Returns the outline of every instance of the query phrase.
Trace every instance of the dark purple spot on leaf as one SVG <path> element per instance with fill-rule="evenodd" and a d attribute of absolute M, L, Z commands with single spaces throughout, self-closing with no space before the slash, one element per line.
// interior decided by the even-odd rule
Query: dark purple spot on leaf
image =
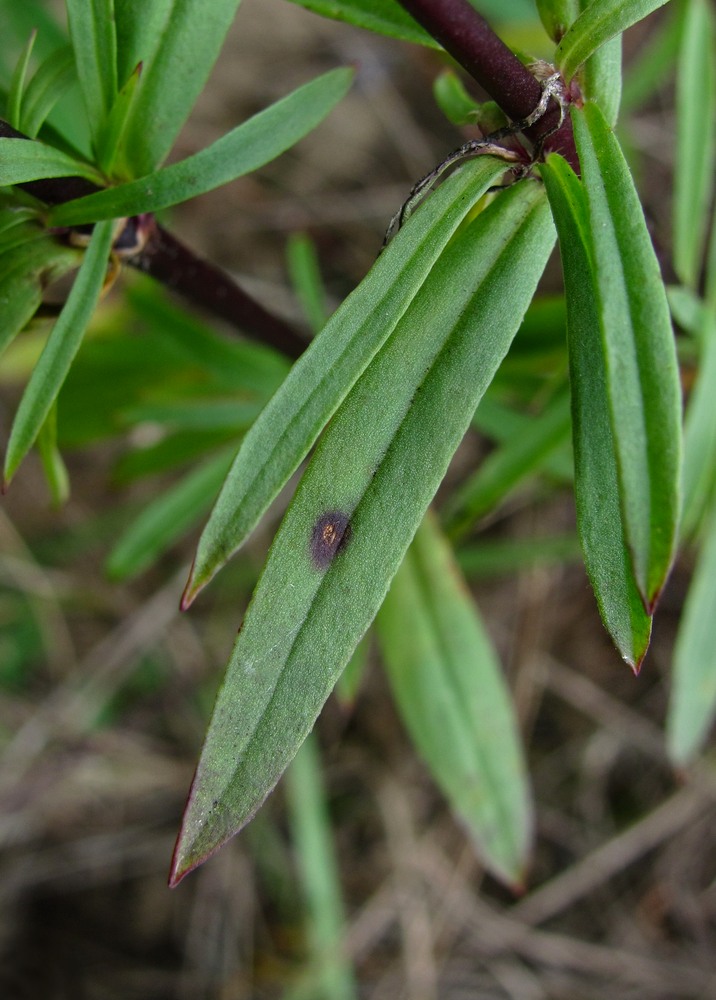
<path fill-rule="evenodd" d="M 328 511 L 317 520 L 312 531 L 310 547 L 312 562 L 317 569 L 322 571 L 328 568 L 334 557 L 346 544 L 350 535 L 350 527 L 348 515 L 340 511 Z"/>

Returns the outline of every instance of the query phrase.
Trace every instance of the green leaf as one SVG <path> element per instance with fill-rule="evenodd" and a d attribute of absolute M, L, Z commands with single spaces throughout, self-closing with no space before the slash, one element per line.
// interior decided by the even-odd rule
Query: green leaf
<path fill-rule="evenodd" d="M 114 6 L 114 0 L 66 0 L 69 28 L 78 76 L 93 139 L 96 139 L 114 103 L 117 92 L 117 43 Z"/>
<path fill-rule="evenodd" d="M 670 81 L 679 45 L 680 32 L 676 23 L 681 13 L 678 5 L 672 5 L 655 30 L 650 35 L 638 54 L 628 67 L 624 78 L 621 103 L 623 113 L 631 113 L 645 103 L 650 96 L 662 88 Z"/>
<path fill-rule="evenodd" d="M 186 533 L 208 510 L 229 468 L 235 450 L 232 446 L 228 451 L 224 449 L 198 467 L 148 505 L 120 538 L 111 552 L 106 565 L 106 571 L 112 579 L 123 580 L 138 574 L 150 566 L 176 541 Z"/>
<path fill-rule="evenodd" d="M 39 141 L 30 141 L 25 139 L 3 138 L 0 141 L 0 186 L 10 186 L 44 178 L 71 176 L 82 176 L 98 184 L 104 183 L 102 175 L 91 166 Z"/>
<path fill-rule="evenodd" d="M 713 192 L 714 154 L 716 147 L 716 46 L 712 3 L 707 0 L 687 0 L 679 53 L 676 98 L 676 156 L 673 229 L 674 235 L 674 268 L 681 281 L 689 287 L 696 289 L 700 277 L 710 206 Z"/>
<path fill-rule="evenodd" d="M 684 425 L 684 450 L 683 483 L 684 502 L 682 520 L 682 534 L 687 538 L 693 536 L 700 526 L 716 482 L 716 396 L 713 389 L 716 384 L 716 315 L 703 311 L 701 318 L 700 342 L 701 348 L 698 376 L 689 398 Z"/>
<path fill-rule="evenodd" d="M 479 401 L 517 330 L 549 255 L 554 238 L 542 186 L 528 180 L 505 191 L 449 244 L 398 326 L 333 417 L 317 447 L 279 531 L 241 629 L 214 712 L 174 856 L 173 885 L 244 825 L 268 794 L 310 730 L 325 699 L 376 612 Z"/>
<path fill-rule="evenodd" d="M 568 394 L 560 393 L 538 416 L 534 418 L 502 447 L 495 450 L 484 460 L 479 468 L 453 496 L 445 511 L 449 533 L 452 539 L 464 537 L 478 519 L 496 506 L 522 481 L 539 470 L 562 443 L 568 439 L 571 422 Z"/>
<path fill-rule="evenodd" d="M 614 134 L 607 125 L 597 105 L 587 103 L 583 112 L 573 111 L 575 135 L 582 171 L 592 245 L 592 279 L 602 337 L 607 391 L 626 536 L 638 585 L 647 609 L 653 610 L 673 560 L 680 503 L 681 421 L 681 390 L 672 329 L 664 286 L 633 181 Z"/>
<path fill-rule="evenodd" d="M 290 0 L 295 4 L 325 17 L 346 22 L 356 26 L 390 37 L 439 49 L 440 45 L 394 0 Z"/>
<path fill-rule="evenodd" d="M 289 238 L 287 245 L 287 262 L 292 285 L 300 302 L 304 314 L 314 334 L 319 332 L 325 324 L 327 318 L 325 300 L 325 291 L 322 283 L 319 264 L 314 243 L 306 234 L 296 233 Z"/>
<path fill-rule="evenodd" d="M 554 42 L 559 42 L 576 19 L 581 11 L 582 5 L 579 0 L 536 0 L 538 12 L 543 25 L 549 36 Z"/>
<path fill-rule="evenodd" d="M 139 63 L 143 62 L 143 71 L 126 125 L 125 144 L 128 167 L 133 176 L 143 176 L 156 170 L 171 149 L 197 98 L 203 89 L 235 15 L 240 0 L 153 0 L 114 0 L 117 28 L 119 84 L 123 85 Z"/>
<path fill-rule="evenodd" d="M 479 113 L 479 104 L 467 91 L 461 80 L 453 70 L 446 69 L 439 74 L 433 85 L 433 92 L 436 102 L 449 121 L 456 125 L 475 124 Z"/>
<path fill-rule="evenodd" d="M 212 190 L 268 163 L 292 146 L 320 123 L 342 98 L 350 86 L 353 71 L 346 69 L 335 69 L 310 82 L 251 118 L 205 149 L 181 161 L 140 179 L 113 187 L 58 206 L 50 213 L 50 224 L 64 226 L 158 211 Z"/>
<path fill-rule="evenodd" d="M 14 128 L 19 129 L 21 120 L 23 98 L 27 71 L 32 52 L 37 35 L 37 30 L 33 29 L 19 57 L 12 76 L 8 93 L 6 115 L 8 121 Z"/>
<path fill-rule="evenodd" d="M 602 45 L 665 4 L 668 0 L 592 0 L 566 32 L 556 50 L 555 63 L 569 82 L 583 63 Z"/>
<path fill-rule="evenodd" d="M 27 86 L 23 101 L 20 130 L 31 138 L 35 137 L 56 104 L 64 95 L 76 78 L 76 73 L 73 53 L 70 46 L 63 46 L 50 54 L 40 65 Z"/>
<path fill-rule="evenodd" d="M 41 303 L 44 288 L 54 280 L 76 267 L 81 254 L 77 250 L 59 245 L 49 240 L 36 238 L 20 248 L 0 257 L 0 354 L 31 319 Z"/>
<path fill-rule="evenodd" d="M 127 152 L 124 140 L 131 111 L 141 73 L 141 63 L 135 69 L 117 95 L 116 99 L 97 137 L 96 146 L 98 163 L 107 176 L 114 177 L 117 173 L 122 177 L 130 174 L 127 164 Z"/>
<path fill-rule="evenodd" d="M 672 688 L 666 724 L 667 744 L 670 756 L 675 764 L 683 765 L 689 762 L 704 744 L 716 710 L 716 590 L 716 510 L 712 509 L 705 535 L 705 543 L 699 556 L 694 575 L 686 600 L 675 646 Z"/>
<path fill-rule="evenodd" d="M 390 588 L 376 621 L 379 640 L 396 704 L 411 737 L 441 790 L 472 836 L 487 868 L 497 877 L 515 887 L 522 882 L 532 840 L 533 826 L 524 758 L 509 691 L 501 673 L 497 657 L 451 551 L 433 518 L 427 517 L 421 525 Z"/>
<path fill-rule="evenodd" d="M 541 168 L 558 231 L 568 310 L 567 330 L 570 364 L 575 471 L 575 494 L 578 528 L 587 570 L 604 623 L 624 659 L 635 671 L 639 668 L 649 644 L 651 620 L 643 606 L 626 542 L 614 440 L 611 424 L 605 353 L 600 326 L 599 302 L 594 290 L 593 251 L 586 192 L 567 162 L 552 154 Z"/>
<path fill-rule="evenodd" d="M 467 577 L 472 580 L 487 579 L 498 576 L 511 575 L 540 566 L 546 566 L 580 562 L 581 550 L 579 541 L 576 534 L 558 536 L 513 538 L 494 540 L 481 539 L 473 545 L 461 546 L 457 553 L 458 564 Z"/>
<path fill-rule="evenodd" d="M 25 390 L 13 423 L 5 457 L 4 482 L 8 485 L 21 462 L 35 441 L 61 388 L 81 341 L 102 289 L 113 235 L 113 226 L 110 221 L 96 226 L 73 286 Z"/>
<path fill-rule="evenodd" d="M 286 788 L 290 822 L 307 912 L 308 970 L 304 977 L 311 980 L 310 992 L 289 990 L 290 997 L 309 996 L 314 1000 L 354 1000 L 357 996 L 352 969 L 343 952 L 346 933 L 338 867 L 336 861 L 330 820 L 322 781 L 320 756 L 317 740 L 311 735 L 303 745 L 287 774 Z"/>
<path fill-rule="evenodd" d="M 604 44 L 586 61 L 579 74 L 582 91 L 585 97 L 596 102 L 600 107 L 608 124 L 613 127 L 616 123 L 619 116 L 622 84 L 622 40 L 620 34 Z"/>
<path fill-rule="evenodd" d="M 279 392 L 273 398 L 246 437 L 202 536 L 184 599 L 185 607 L 243 542 L 306 455 L 325 425 L 390 334 L 420 289 L 451 236 L 482 195 L 504 170 L 504 164 L 492 158 L 478 158 L 446 181 L 395 236 L 359 287 L 347 298 L 297 362 Z"/>
<path fill-rule="evenodd" d="M 39 433 L 37 443 L 44 474 L 49 487 L 53 503 L 57 508 L 67 501 L 70 492 L 69 477 L 67 470 L 57 445 L 57 407 L 56 402 L 52 407 Z"/>

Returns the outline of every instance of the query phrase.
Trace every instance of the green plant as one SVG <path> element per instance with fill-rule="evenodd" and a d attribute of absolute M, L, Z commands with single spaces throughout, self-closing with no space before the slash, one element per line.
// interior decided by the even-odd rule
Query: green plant
<path fill-rule="evenodd" d="M 230 464 L 229 443 L 244 436 L 205 528 L 183 599 L 185 608 L 237 550 L 315 445 L 253 596 L 216 704 L 176 848 L 171 878 L 174 885 L 250 819 L 296 753 L 373 618 L 399 710 L 436 779 L 474 836 L 489 870 L 513 885 L 522 880 L 531 836 L 529 795 L 517 729 L 496 660 L 443 531 L 427 509 L 470 422 L 492 427 L 500 448 L 445 505 L 445 532 L 457 542 L 517 485 L 536 474 L 574 484 L 580 545 L 603 620 L 623 658 L 637 673 L 648 647 L 652 617 L 674 558 L 681 506 L 683 539 L 702 551 L 677 646 L 674 694 L 667 728 L 673 758 L 683 763 L 697 751 L 716 708 L 712 575 L 715 530 L 716 418 L 708 389 L 716 357 L 716 239 L 709 223 L 714 159 L 714 26 L 707 0 L 685 0 L 635 72 L 624 94 L 635 103 L 654 86 L 654 62 L 670 52 L 678 68 L 673 260 L 679 287 L 665 288 L 629 168 L 614 131 L 622 89 L 620 33 L 661 5 L 664 0 L 540 0 L 540 16 L 556 46 L 553 65 L 526 67 L 465 0 L 301 0 L 302 6 L 407 41 L 442 47 L 492 96 L 496 106 L 477 106 L 452 74 L 438 81 L 437 99 L 455 122 L 474 116 L 487 130 L 527 119 L 524 144 L 502 132 L 503 152 L 493 147 L 452 174 L 421 204 L 289 371 L 257 347 L 244 405 L 226 404 L 226 364 L 238 371 L 252 353 L 173 313 L 179 339 L 215 386 L 192 412 L 159 400 L 152 414 L 170 428 L 178 413 L 194 438 L 168 436 L 146 465 L 216 452 L 143 516 L 109 559 L 116 576 L 141 570 L 208 504 Z M 160 166 L 210 67 L 237 3 L 217 4 L 217 20 L 201 30 L 194 83 L 180 93 L 169 82 L 199 30 L 201 3 L 186 4 L 187 18 L 158 23 L 171 6 L 106 0 L 105 5 L 68 4 L 74 56 L 48 55 L 25 86 L 31 43 L 19 59 L 6 95 L 7 121 L 0 144 L 0 182 L 6 188 L 0 222 L 0 275 L 11 301 L 0 343 L 11 341 L 38 309 L 47 279 L 81 267 L 20 404 L 6 453 L 6 483 L 36 440 L 56 496 L 65 489 L 56 443 L 55 402 L 106 277 L 106 258 L 130 233 L 130 261 L 172 286 L 182 282 L 166 265 L 171 238 L 151 214 L 258 167 L 315 126 L 347 90 L 350 73 L 338 69 L 314 81 L 183 163 Z M 75 71 L 85 98 L 87 136 L 42 126 L 48 111 L 43 78 L 69 80 Z M 253 334 L 295 355 L 298 337 L 250 302 L 231 298 Z M 307 245 L 293 245 L 293 272 L 317 330 L 322 321 L 320 286 Z M 684 355 L 699 371 L 686 411 L 683 475 L 679 370 L 669 309 L 684 331 Z M 557 236 L 566 286 L 564 303 L 531 302 Z M 171 307 L 142 290 L 133 296 L 160 339 Z M 540 311 L 566 304 L 567 347 L 551 341 Z M 220 313 L 221 294 L 195 292 L 190 284 L 183 289 Z M 557 69 L 560 91 L 542 103 L 543 84 Z M 574 464 L 567 452 L 570 395 Z M 208 284 L 227 281 L 206 264 Z M 572 539 L 561 539 L 553 551 L 573 551 Z M 76 244 L 96 222 L 86 251 Z"/>

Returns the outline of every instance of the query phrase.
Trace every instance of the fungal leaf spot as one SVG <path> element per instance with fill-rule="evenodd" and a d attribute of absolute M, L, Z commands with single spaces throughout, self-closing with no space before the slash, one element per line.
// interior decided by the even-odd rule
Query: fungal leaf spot
<path fill-rule="evenodd" d="M 335 556 L 347 543 L 350 533 L 350 527 L 348 515 L 340 511 L 328 511 L 319 517 L 312 530 L 310 545 L 311 559 L 316 569 L 323 571 L 327 569 Z"/>

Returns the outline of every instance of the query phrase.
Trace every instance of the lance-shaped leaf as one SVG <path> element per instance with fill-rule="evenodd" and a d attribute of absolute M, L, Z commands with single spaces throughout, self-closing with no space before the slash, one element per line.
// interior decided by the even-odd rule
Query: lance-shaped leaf
<path fill-rule="evenodd" d="M 119 86 L 124 84 L 140 61 L 144 67 L 126 129 L 126 150 L 128 163 L 134 175 L 139 176 L 153 172 L 167 155 L 204 86 L 235 15 L 240 0 L 151 0 L 114 0 L 117 25 Z"/>
<path fill-rule="evenodd" d="M 684 537 L 692 537 L 700 526 L 716 483 L 716 395 L 713 390 L 716 383 L 716 311 L 704 309 L 697 319 L 697 331 L 700 335 L 701 347 L 699 368 L 696 382 L 689 397 L 684 426 L 684 450 L 683 483 L 684 500 L 681 530 Z"/>
<path fill-rule="evenodd" d="M 476 159 L 446 181 L 395 236 L 358 288 L 347 298 L 291 370 L 290 375 L 247 435 L 201 538 L 184 598 L 185 607 L 242 543 L 313 445 L 318 435 L 392 331 L 420 289 L 452 234 L 491 184 L 503 173 L 504 163 L 487 157 Z"/>
<path fill-rule="evenodd" d="M 144 509 L 117 541 L 107 561 L 106 571 L 114 579 L 121 580 L 136 575 L 152 564 L 179 538 L 204 515 L 212 503 L 225 476 L 233 456 L 233 447 L 228 452 L 224 449 L 218 454 L 211 457 L 158 497 Z"/>
<path fill-rule="evenodd" d="M 601 338 L 612 434 L 616 456 L 624 527 L 636 580 L 648 611 L 653 609 L 673 560 L 679 514 L 681 445 L 681 394 L 673 334 L 665 290 L 633 181 L 616 138 L 596 105 L 588 103 L 582 113 L 575 109 L 573 115 L 576 142 L 581 164 L 591 245 L 592 288 L 595 299 Z"/>
<path fill-rule="evenodd" d="M 705 742 L 716 711 L 716 590 L 716 508 L 713 504 L 704 533 L 704 545 L 698 557 L 695 571 L 685 604 L 674 652 L 673 680 L 666 725 L 667 743 L 671 759 L 678 765 L 686 764 L 699 750 Z"/>
<path fill-rule="evenodd" d="M 79 175 L 99 184 L 104 183 L 100 173 L 88 164 L 74 158 L 53 147 L 40 142 L 13 138 L 0 138 L 0 186 L 4 187 L 28 182 L 39 179 Z"/>
<path fill-rule="evenodd" d="M 681 281 L 695 289 L 699 280 L 714 180 L 714 152 L 716 148 L 716 38 L 714 24 L 713 4 L 707 0 L 689 0 L 685 7 L 678 62 L 674 194 L 674 267 Z"/>
<path fill-rule="evenodd" d="M 51 225 L 72 226 L 101 219 L 114 218 L 158 211 L 207 192 L 261 167 L 284 152 L 319 124 L 348 91 L 352 77 L 352 70 L 336 69 L 308 83 L 253 117 L 198 153 L 147 176 L 57 206 L 50 214 Z M 125 141 L 129 142 L 125 128 Z"/>
<path fill-rule="evenodd" d="M 569 82 L 581 65 L 602 45 L 665 4 L 668 0 L 592 0 L 566 32 L 556 50 L 555 63 Z"/>
<path fill-rule="evenodd" d="M 115 100 L 117 92 L 117 45 L 114 0 L 66 0 L 69 28 L 78 76 L 92 135 L 95 140 L 106 119 Z"/>
<path fill-rule="evenodd" d="M 171 878 L 174 885 L 251 818 L 307 735 L 344 665 L 372 620 L 483 393 L 508 348 L 533 293 L 555 239 L 541 186 L 530 181 L 511 187 L 457 235 L 436 264 L 413 304 L 331 421 L 303 477 L 273 545 L 238 638 L 216 706 L 192 788 L 174 858 Z"/>
<path fill-rule="evenodd" d="M 81 254 L 78 250 L 58 244 L 50 239 L 33 237 L 19 247 L 0 256 L 0 354 L 31 319 L 42 302 L 44 287 L 76 267 Z"/>
<path fill-rule="evenodd" d="M 113 223 L 105 222 L 96 226 L 78 273 L 63 309 L 52 330 L 23 395 L 13 422 L 5 458 L 4 478 L 6 486 L 36 439 L 62 386 L 73 359 L 80 345 L 103 285 L 112 238 Z"/>
<path fill-rule="evenodd" d="M 527 420 L 527 427 L 522 427 L 501 447 L 492 452 L 463 486 L 455 494 L 446 509 L 450 538 L 463 537 L 477 519 L 492 509 L 516 486 L 543 466 L 563 442 L 569 441 L 570 417 L 568 394 L 561 393 L 537 416 Z"/>
<path fill-rule="evenodd" d="M 31 138 L 35 137 L 56 104 L 64 95 L 76 78 L 76 71 L 73 53 L 70 46 L 65 46 L 52 52 L 41 64 L 28 84 L 23 100 L 19 130 Z"/>
<path fill-rule="evenodd" d="M 594 288 L 593 259 L 586 196 L 583 187 L 568 164 L 558 155 L 550 155 L 541 169 L 549 197 L 559 237 L 568 313 L 567 327 L 570 368 L 577 521 L 586 566 L 603 621 L 624 659 L 637 671 L 649 645 L 651 619 L 645 610 L 635 577 L 625 537 L 614 440 L 612 435 L 603 343 L 600 329 L 598 300 Z"/>
<path fill-rule="evenodd" d="M 497 657 L 449 547 L 434 518 L 429 515 L 419 528 L 376 618 L 379 640 L 396 703 L 412 739 L 449 802 L 474 839 L 489 871 L 514 886 L 522 880 L 532 835 L 532 821 L 524 760 L 509 691 L 503 678 Z"/>
<path fill-rule="evenodd" d="M 291 0 L 296 4 L 323 16 L 342 21 L 391 37 L 440 49 L 439 43 L 420 27 L 412 17 L 394 0 Z"/>

